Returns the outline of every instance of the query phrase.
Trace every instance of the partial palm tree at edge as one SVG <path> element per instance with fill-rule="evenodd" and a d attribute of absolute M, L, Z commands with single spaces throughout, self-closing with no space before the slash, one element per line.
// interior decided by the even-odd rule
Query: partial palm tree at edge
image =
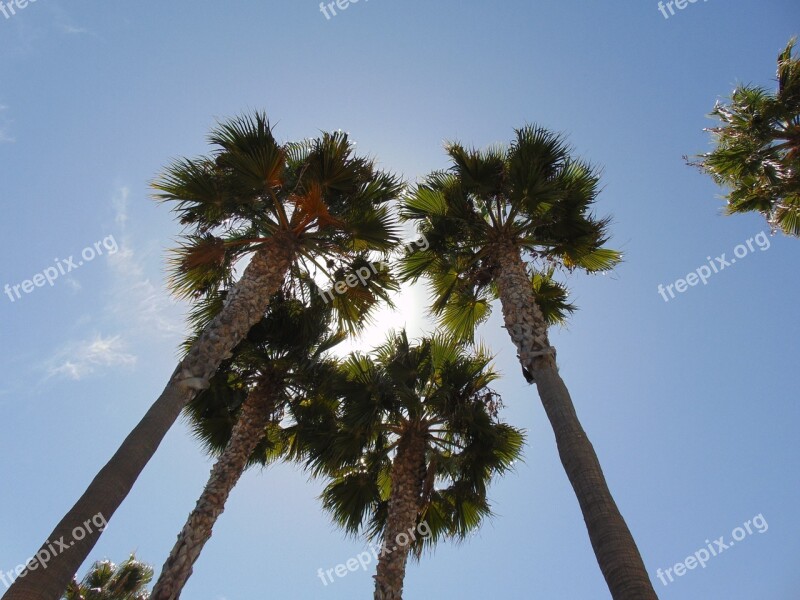
<path fill-rule="evenodd" d="M 740 85 L 733 91 L 729 103 L 717 103 L 711 115 L 720 121 L 720 126 L 707 129 L 713 136 L 716 148 L 689 163 L 711 176 L 718 185 L 728 188 L 726 213 L 731 214 L 754 212 L 762 214 L 770 227 L 791 236 L 800 237 L 800 57 L 793 56 L 796 38 L 791 40 L 778 57 L 777 80 L 778 86 L 775 93 L 754 85 Z"/>

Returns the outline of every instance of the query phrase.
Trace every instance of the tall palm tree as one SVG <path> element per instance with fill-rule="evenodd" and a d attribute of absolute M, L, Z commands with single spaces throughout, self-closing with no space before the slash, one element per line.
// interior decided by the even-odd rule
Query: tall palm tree
<path fill-rule="evenodd" d="M 716 183 L 730 190 L 726 196 L 728 214 L 757 212 L 763 215 L 773 230 L 779 229 L 788 235 L 800 237 L 800 57 L 792 56 L 796 39 L 792 39 L 778 57 L 777 80 L 778 86 L 775 92 L 753 85 L 740 85 L 733 91 L 729 104 L 717 103 L 711 115 L 720 121 L 720 126 L 707 129 L 712 133 L 716 147 L 710 152 L 702 155 L 692 164 L 711 176 Z"/>
<path fill-rule="evenodd" d="M 312 281 L 306 280 L 307 302 L 282 290 L 271 301 L 267 314 L 235 349 L 232 358 L 224 362 L 212 380 L 210 388 L 197 396 L 187 408 L 195 433 L 211 452 L 220 455 L 194 510 L 187 520 L 153 590 L 152 600 L 176 600 L 180 595 L 206 542 L 210 539 L 214 525 L 223 511 L 230 493 L 249 464 L 264 464 L 285 454 L 286 444 L 281 425 L 293 403 L 312 396 L 335 370 L 335 364 L 324 355 L 345 337 L 331 330 L 332 308 L 316 291 Z"/>
<path fill-rule="evenodd" d="M 404 201 L 401 216 L 416 223 L 429 242 L 427 250 L 419 249 L 407 256 L 401 274 L 408 279 L 428 278 L 435 298 L 432 308 L 444 325 L 462 337 L 471 338 L 478 323 L 488 317 L 491 300 L 500 298 L 505 327 L 517 349 L 524 376 L 529 383 L 535 383 L 555 435 L 560 458 L 579 501 L 596 557 L 614 600 L 643 600 L 657 598 L 634 540 L 608 488 L 595 451 L 579 421 L 567 388 L 558 372 L 555 349 L 550 345 L 546 313 L 554 299 L 563 302 L 563 289 L 551 279 L 556 267 L 594 272 L 609 269 L 621 259 L 619 253 L 605 248 L 608 221 L 590 214 L 598 192 L 599 176 L 593 167 L 571 156 L 571 150 L 560 135 L 531 125 L 518 130 L 511 146 L 479 151 L 451 143 L 446 149 L 453 163 L 449 171 L 433 173 Z M 558 317 L 571 307 L 562 305 L 554 315 Z"/>
<path fill-rule="evenodd" d="M 95 563 L 81 582 L 74 580 L 70 583 L 67 590 L 62 596 L 62 600 L 148 600 L 150 596 L 146 588 L 153 576 L 153 568 L 137 560 L 132 554 L 126 561 L 118 566 L 109 561 L 99 561 Z"/>
<path fill-rule="evenodd" d="M 258 113 L 224 122 L 212 131 L 209 139 L 215 150 L 206 157 L 176 160 L 153 185 L 162 201 L 173 202 L 181 221 L 188 229 L 182 259 L 176 267 L 174 286 L 187 294 L 202 293 L 230 283 L 231 290 L 221 311 L 210 320 L 174 372 L 161 395 L 53 531 L 47 540 L 71 539 L 71 531 L 99 513 L 110 520 L 181 411 L 199 391 L 205 390 L 218 367 L 264 314 L 271 296 L 279 289 L 293 265 L 311 266 L 331 278 L 370 251 L 389 251 L 398 241 L 387 204 L 403 187 L 396 177 L 376 169 L 373 161 L 356 155 L 347 134 L 326 132 L 320 138 L 299 143 L 278 144 L 266 116 Z M 102 533 L 95 530 L 49 561 L 48 569 L 31 572 L 16 581 L 3 596 L 3 600 L 57 600 Z M 232 266 L 250 258 L 238 282 L 219 281 L 219 273 L 233 273 Z"/>
<path fill-rule="evenodd" d="M 486 489 L 493 476 L 505 472 L 519 456 L 525 439 L 522 432 L 497 420 L 500 399 L 488 386 L 496 378 L 485 353 L 468 354 L 460 343 L 440 337 L 427 338 L 411 346 L 404 331 L 399 333 L 370 355 L 355 354 L 341 364 L 341 381 L 333 386 L 339 399 L 305 406 L 309 414 L 299 423 L 314 430 L 302 433 L 311 444 L 317 470 L 333 476 L 322 495 L 323 503 L 341 526 L 354 535 L 364 530 L 370 538 L 384 541 L 378 559 L 374 599 L 379 600 L 401 600 L 407 561 L 412 549 L 418 555 L 444 537 L 462 539 L 491 513 Z"/>

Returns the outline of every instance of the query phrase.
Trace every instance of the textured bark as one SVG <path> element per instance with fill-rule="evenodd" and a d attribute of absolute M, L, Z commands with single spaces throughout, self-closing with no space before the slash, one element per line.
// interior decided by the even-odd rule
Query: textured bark
<path fill-rule="evenodd" d="M 417 524 L 426 472 L 425 457 L 425 437 L 417 431 L 411 430 L 402 437 L 391 470 L 391 489 L 388 508 L 387 523 L 382 548 L 377 567 L 374 600 L 402 600 L 402 593 L 407 561 L 411 546 L 411 540 L 403 545 L 404 538 L 397 539 L 402 533 L 410 537 L 409 531 L 413 531 Z"/>
<path fill-rule="evenodd" d="M 610 492 L 594 449 L 579 421 L 569 392 L 558 372 L 555 355 L 547 336 L 547 326 L 533 294 L 526 267 L 517 249 L 511 246 L 500 249 L 496 256 L 498 268 L 496 278 L 506 327 L 518 351 L 520 362 L 526 375 L 535 382 L 542 402 L 554 432 L 560 458 L 579 502 L 597 560 L 614 600 L 649 600 L 657 597 L 636 544 Z"/>
<path fill-rule="evenodd" d="M 222 513 L 230 493 L 239 480 L 251 455 L 263 437 L 265 428 L 272 417 L 275 405 L 269 384 L 261 384 L 248 395 L 244 403 L 238 420 L 234 426 L 229 444 L 214 466 L 208 481 L 194 509 L 178 537 L 177 541 L 164 566 L 151 595 L 151 600 L 177 600 L 193 571 L 193 567 L 206 543 L 211 537 L 214 524 Z"/>
<path fill-rule="evenodd" d="M 40 551 L 49 553 L 48 544 L 62 539 L 70 547 L 48 561 L 47 568 L 24 572 L 3 595 L 2 600 L 59 600 L 82 563 L 86 560 L 102 533 L 94 527 L 82 540 L 74 540 L 72 531 L 81 528 L 87 532 L 85 524 L 98 514 L 108 521 L 127 496 L 138 477 L 185 406 L 199 390 L 208 387 L 208 381 L 220 364 L 263 316 L 272 295 L 280 288 L 294 256 L 294 245 L 290 239 L 275 237 L 256 253 L 229 297 L 222 311 L 205 329 L 173 374 L 163 392 L 128 436 L 108 463 L 101 469 L 82 496 L 56 527 L 42 546 Z"/>

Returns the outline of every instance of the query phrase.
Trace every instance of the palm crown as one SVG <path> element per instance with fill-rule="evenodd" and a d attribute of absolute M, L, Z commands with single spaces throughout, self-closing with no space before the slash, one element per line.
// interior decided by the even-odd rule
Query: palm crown
<path fill-rule="evenodd" d="M 312 462 L 318 471 L 332 477 L 322 496 L 323 504 L 345 530 L 353 534 L 364 531 L 372 540 L 384 534 L 387 522 L 392 481 L 392 458 L 403 439 L 412 432 L 424 438 L 424 463 L 419 473 L 421 481 L 418 522 L 427 524 L 430 536 L 414 539 L 412 547 L 418 555 L 426 545 L 432 545 L 444 537 L 462 539 L 491 513 L 486 491 L 488 483 L 495 475 L 505 472 L 519 457 L 524 441 L 523 432 L 497 420 L 500 398 L 488 386 L 497 376 L 489 367 L 489 357 L 481 351 L 469 356 L 456 341 L 439 336 L 422 340 L 416 345 L 409 344 L 405 331 L 393 336 L 371 355 L 354 354 L 341 364 L 339 380 L 330 389 L 339 395 L 337 400 L 305 406 L 311 418 L 304 423 L 312 429 Z"/>
<path fill-rule="evenodd" d="M 226 448 L 241 408 L 249 393 L 260 385 L 268 395 L 272 413 L 263 437 L 250 458 L 250 463 L 265 464 L 286 455 L 288 439 L 281 422 L 292 415 L 292 406 L 301 401 L 319 395 L 327 379 L 336 371 L 336 361 L 328 357 L 328 352 L 344 339 L 344 333 L 332 329 L 333 307 L 322 300 L 313 281 L 308 278 L 290 282 L 272 298 L 267 312 L 262 320 L 250 330 L 247 336 L 234 350 L 230 359 L 224 361 L 210 382 L 211 386 L 192 401 L 185 409 L 194 433 L 210 453 L 218 456 Z M 224 293 L 199 303 L 196 312 L 203 315 L 200 320 L 217 311 L 224 298 Z M 196 325 L 199 332 L 202 328 L 201 321 Z"/>
<path fill-rule="evenodd" d="M 429 249 L 408 253 L 400 270 L 406 279 L 429 278 L 435 301 L 432 307 L 448 328 L 460 337 L 472 338 L 475 327 L 489 315 L 489 304 L 497 295 L 494 279 L 499 256 L 510 251 L 527 257 L 532 263 L 529 269 L 531 286 L 545 317 L 551 323 L 561 321 L 574 307 L 568 303 L 566 289 L 552 278 L 557 268 L 584 269 L 591 272 L 609 270 L 621 259 L 618 252 L 605 248 L 608 220 L 595 218 L 590 211 L 599 191 L 599 176 L 596 170 L 585 162 L 572 158 L 569 147 L 561 136 L 535 126 L 528 126 L 516 131 L 516 138 L 507 148 L 496 147 L 485 150 L 466 149 L 460 144 L 449 144 L 446 150 L 453 163 L 449 170 L 432 174 L 403 201 L 401 217 L 416 222 L 418 229 L 429 240 Z"/>
<path fill-rule="evenodd" d="M 389 252 L 399 240 L 387 204 L 403 189 L 398 177 L 378 170 L 373 161 L 356 155 L 354 145 L 343 132 L 323 133 L 320 138 L 296 143 L 278 144 L 265 114 L 257 113 L 220 124 L 208 138 L 215 149 L 209 156 L 176 160 L 154 184 L 158 200 L 174 202 L 181 223 L 187 228 L 171 264 L 171 287 L 178 296 L 197 298 L 233 284 L 237 262 L 261 248 L 269 240 L 279 239 L 293 250 L 292 275 L 319 274 L 335 282 L 367 263 L 373 267 L 371 252 Z M 334 298 L 333 303 L 342 322 L 357 328 L 363 311 L 376 302 L 376 296 L 385 299 L 392 284 L 385 269 L 375 268 L 376 276 L 360 286 Z"/>
<path fill-rule="evenodd" d="M 109 561 L 99 561 L 95 563 L 81 582 L 73 581 L 63 596 L 63 600 L 146 600 L 150 597 L 146 587 L 153 578 L 153 568 L 131 557 L 118 566 Z"/>
<path fill-rule="evenodd" d="M 695 165 L 708 174 L 719 184 L 730 189 L 726 196 L 728 213 L 758 212 L 764 216 L 772 227 L 792 236 L 800 236 L 800 59 L 792 56 L 795 40 L 791 40 L 778 57 L 778 86 L 775 93 L 754 85 L 741 85 L 735 89 L 728 104 L 717 103 L 711 115 L 721 121 L 719 126 L 707 130 L 712 133 L 716 146 L 712 152 L 701 155 Z"/>

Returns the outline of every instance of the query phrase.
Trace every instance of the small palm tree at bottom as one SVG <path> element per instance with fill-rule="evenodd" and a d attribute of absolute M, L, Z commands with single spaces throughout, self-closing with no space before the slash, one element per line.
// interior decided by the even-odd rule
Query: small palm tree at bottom
<path fill-rule="evenodd" d="M 109 561 L 97 561 L 80 583 L 75 578 L 62 596 L 62 600 L 149 600 L 149 594 L 146 587 L 153 577 L 153 568 L 137 560 L 132 554 L 129 559 L 119 565 L 113 563 Z"/>
<path fill-rule="evenodd" d="M 519 457 L 524 443 L 524 433 L 498 420 L 499 398 L 488 386 L 497 376 L 489 367 L 490 359 L 482 350 L 469 355 L 460 344 L 440 336 L 422 339 L 416 346 L 409 343 L 405 332 L 399 332 L 369 356 L 354 354 L 342 363 L 337 382 L 331 386 L 337 395 L 324 412 L 318 404 L 307 409 L 317 417 L 298 419 L 302 427 L 314 427 L 301 436 L 314 446 L 308 449 L 314 469 L 332 478 L 322 494 L 323 505 L 344 529 L 353 534 L 365 532 L 369 538 L 383 540 L 375 577 L 375 600 L 401 600 L 408 556 L 420 557 L 423 550 L 443 539 L 462 540 L 491 513 L 486 491 L 491 478 L 508 470 Z"/>

